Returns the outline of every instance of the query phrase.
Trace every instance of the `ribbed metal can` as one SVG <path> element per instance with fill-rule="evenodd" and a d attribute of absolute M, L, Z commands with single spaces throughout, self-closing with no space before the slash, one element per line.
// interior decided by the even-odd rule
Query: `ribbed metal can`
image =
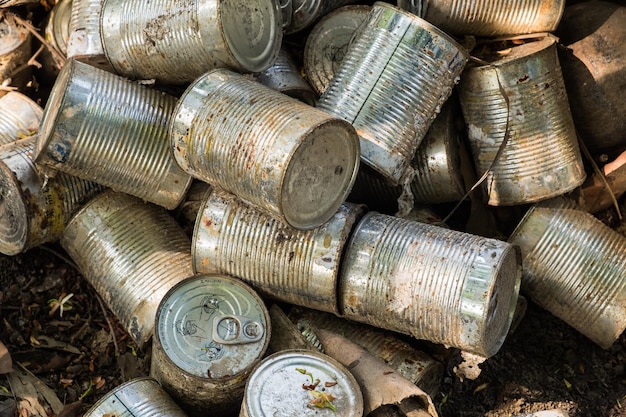
<path fill-rule="evenodd" d="M 505 242 L 377 213 L 369 212 L 358 224 L 347 246 L 339 283 L 339 294 L 343 317 L 453 347 L 486 357 L 494 355 L 502 345 L 509 329 L 518 296 L 521 273 L 521 261 L 518 248 Z"/>
<path fill-rule="evenodd" d="M 505 55 L 487 58 L 489 65 L 469 66 L 462 75 L 458 90 L 464 118 L 468 127 L 468 136 L 476 169 L 480 176 L 490 168 L 504 140 L 507 126 L 509 135 L 501 155 L 482 185 L 488 205 L 517 205 L 539 201 L 564 194 L 581 185 L 586 176 L 565 89 L 554 38 L 546 38 L 511 48 Z"/>
<path fill-rule="evenodd" d="M 319 19 L 326 15 L 330 12 L 340 7 L 358 2 L 358 0 L 292 0 L 292 13 L 290 25 L 285 28 L 285 33 L 289 34 L 302 31 L 311 26 Z"/>
<path fill-rule="evenodd" d="M 169 289 L 182 280 L 193 275 L 190 251 L 190 241 L 182 229 L 165 209 L 126 194 L 107 190 L 86 203 L 74 216 L 67 225 L 60 239 L 61 245 L 77 265 L 80 272 L 96 290 L 133 339 L 140 345 L 145 344 L 153 334 L 156 310 L 162 298 Z"/>
<path fill-rule="evenodd" d="M 128 81 L 123 78 L 70 58 L 59 75 L 46 105 L 40 127 L 35 159 L 38 164 L 82 178 L 143 199 L 173 210 L 184 197 L 193 179 L 179 167 L 171 153 L 167 135 L 167 127 L 177 98 Z"/>
<path fill-rule="evenodd" d="M 164 416 L 173 417 L 187 417 L 187 415 L 162 388 L 157 381 L 149 377 L 140 377 L 128 381 L 118 386 L 104 396 L 89 409 L 84 415 L 86 417 L 100 417 L 109 416 L 128 417 L 132 416 L 151 417 L 160 417 Z"/>
<path fill-rule="evenodd" d="M 239 278 L 250 284 L 263 295 L 294 304 L 334 313 L 338 312 L 336 292 L 343 250 L 353 226 L 363 214 L 364 206 L 345 203 L 328 222 L 312 230 L 300 230 L 289 227 L 226 193 L 212 192 L 199 211 L 192 241 L 192 255 L 195 271 L 207 273 L 225 273 Z"/>
<path fill-rule="evenodd" d="M 307 37 L 303 55 L 304 70 L 310 84 L 318 94 L 323 94 L 345 56 L 353 36 L 361 24 L 365 21 L 372 7 L 365 5 L 348 5 L 335 10 L 323 17 L 313 28 Z"/>
<path fill-rule="evenodd" d="M 18 92 L 11 91 L 0 98 L 0 145 L 8 144 L 22 138 L 34 135 L 38 132 L 43 113 L 43 109 L 29 97 Z"/>
<path fill-rule="evenodd" d="M 269 67 L 277 57 L 282 40 L 282 22 L 278 0 L 238 0 L 234 1 L 214 0 L 153 0 L 149 4 L 132 0 L 103 0 L 101 22 L 103 35 L 102 40 L 106 56 L 117 73 L 133 78 L 146 79 L 155 79 L 164 83 L 176 83 L 181 84 L 192 81 L 210 69 L 227 67 L 240 72 L 260 72 Z"/>
<path fill-rule="evenodd" d="M 340 334 L 382 360 L 405 378 L 433 397 L 438 393 L 443 376 L 443 364 L 404 341 L 395 335 L 367 325 L 344 319 L 329 313 L 295 307 L 289 311 L 289 317 L 303 333 L 315 334 L 315 329 L 325 329 Z M 316 338 L 310 342 L 315 345 Z"/>
<path fill-rule="evenodd" d="M 232 415 L 239 409 L 244 393 L 245 383 L 253 368 L 263 357 L 270 340 L 271 326 L 269 314 L 263 302 L 251 288 L 237 279 L 222 275 L 197 275 L 181 282 L 175 286 L 163 297 L 156 315 L 156 330 L 154 335 L 150 374 L 161 383 L 167 392 L 192 416 L 202 416 L 213 415 L 217 409 L 220 415 Z"/>
<path fill-rule="evenodd" d="M 55 49 L 60 54 L 53 54 L 49 48 L 44 48 L 40 56 L 40 60 L 42 64 L 40 71 L 43 79 L 52 83 L 62 68 L 64 63 L 64 59 L 67 55 L 67 45 L 70 35 L 70 24 L 73 0 L 59 0 L 45 18 L 44 37 L 49 46 Z"/>
<path fill-rule="evenodd" d="M 552 199 L 532 205 L 508 240 L 521 248 L 523 265 L 522 290 L 532 301 L 561 319 L 603 348 L 608 349 L 626 328 L 626 249 L 626 238 L 580 208 L 572 201 L 562 197 Z"/>
<path fill-rule="evenodd" d="M 285 223 L 300 229 L 311 229 L 323 224 L 335 213 L 349 193 L 357 174 L 359 163 L 359 144 L 357 134 L 349 123 L 228 70 L 218 69 L 209 72 L 191 84 L 178 101 L 170 127 L 170 137 L 173 154 L 180 167 L 193 176 L 232 193 Z"/>
<path fill-rule="evenodd" d="M 67 44 L 67 57 L 76 59 L 89 64 L 108 71 L 113 70 L 105 55 L 102 37 L 103 36 L 101 24 L 101 20 L 103 0 L 73 0 L 72 4 L 70 22 L 70 32 Z"/>
<path fill-rule="evenodd" d="M 239 417 L 253 417 L 276 416 L 293 417 L 322 415 L 348 417 L 361 417 L 363 413 L 363 394 L 354 376 L 339 362 L 327 355 L 315 351 L 294 349 L 281 351 L 270 355 L 257 365 L 250 376 L 245 388 L 245 396 L 241 405 Z M 326 394 L 325 399 L 333 399 L 324 407 L 315 407 L 311 401 L 321 397 L 322 392 Z M 305 389 L 315 383 L 309 375 L 315 376 L 321 382 L 312 389 Z"/>
<path fill-rule="evenodd" d="M 470 35 L 486 37 L 492 36 L 511 35 L 545 32 L 551 32 L 555 30 L 562 16 L 566 0 L 528 0 L 511 2 L 510 0 L 398 0 L 398 6 L 411 12 L 423 18 L 448 33 L 459 36 Z"/>
<path fill-rule="evenodd" d="M 3 12 L 0 16 L 0 84 L 5 85 L 6 80 L 10 80 L 9 86 L 15 87 L 19 90 L 24 89 L 31 78 L 31 66 L 26 65 L 32 54 L 32 35 L 25 27 L 17 23 L 10 12 Z M 0 89 L 0 96 L 6 94 L 6 90 Z M 19 70 L 22 66 L 25 69 Z"/>
<path fill-rule="evenodd" d="M 15 255 L 41 244 L 58 240 L 74 213 L 87 201 L 104 190 L 104 187 L 92 182 L 81 180 L 68 174 L 60 173 L 53 178 L 43 178 L 38 172 L 32 160 L 32 154 L 35 147 L 36 137 L 32 136 L 0 146 L 0 253 L 7 255 Z"/>
<path fill-rule="evenodd" d="M 410 164 L 414 154 L 441 107 L 450 95 L 469 57 L 468 52 L 452 38 L 434 26 L 422 19 L 387 3 L 376 2 L 363 25 L 358 31 L 334 77 L 318 102 L 317 107 L 352 123 L 360 137 L 361 159 L 396 184 L 404 182 L 412 173 Z"/>

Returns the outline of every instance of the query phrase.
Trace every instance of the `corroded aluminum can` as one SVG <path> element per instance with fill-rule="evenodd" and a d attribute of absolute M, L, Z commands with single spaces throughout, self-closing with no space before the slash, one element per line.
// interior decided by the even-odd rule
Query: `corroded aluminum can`
<path fill-rule="evenodd" d="M 518 248 L 505 242 L 377 213 L 369 212 L 359 223 L 348 244 L 340 277 L 339 293 L 343 317 L 460 349 L 486 357 L 494 355 L 502 345 L 509 329 L 517 301 L 521 272 L 521 261 Z"/>
<path fill-rule="evenodd" d="M 32 35 L 25 27 L 21 25 L 13 18 L 11 13 L 3 13 L 0 16 L 0 84 L 3 86 L 9 85 L 18 89 L 24 89 L 31 78 L 32 71 L 30 66 L 26 64 L 32 55 Z M 0 89 L 0 96 L 6 94 L 6 90 Z"/>
<path fill-rule="evenodd" d="M 81 273 L 96 290 L 130 335 L 141 346 L 152 336 L 157 307 L 165 293 L 178 282 L 193 275 L 190 251 L 190 241 L 182 229 L 165 209 L 129 195 L 108 190 L 95 197 L 83 206 L 70 221 L 60 239 L 61 245 L 74 261 Z"/>
<path fill-rule="evenodd" d="M 222 275 L 198 275 L 180 282 L 163 297 L 156 315 L 156 330 L 154 335 L 150 374 L 161 383 L 167 392 L 192 416 L 214 415 L 217 409 L 221 415 L 230 415 L 239 409 L 244 393 L 245 383 L 253 368 L 262 358 L 268 346 L 271 333 L 269 312 L 259 297 L 249 286 L 234 278 Z"/>
<path fill-rule="evenodd" d="M 184 196 L 192 180 L 177 164 L 171 153 L 167 136 L 167 126 L 176 102 L 176 98 L 128 81 L 123 78 L 70 58 L 59 75 L 44 109 L 35 159 L 38 164 L 82 178 L 143 199 L 170 209 L 176 208 Z"/>
<path fill-rule="evenodd" d="M 586 177 L 557 54 L 555 38 L 547 37 L 541 40 L 514 47 L 506 54 L 489 60 L 489 65 L 469 66 L 464 72 L 459 85 L 459 94 L 464 118 L 468 127 L 468 136 L 478 176 L 484 174 L 491 166 L 504 140 L 507 124 L 509 135 L 506 146 L 482 185 L 487 203 L 491 205 L 517 205 L 534 202 L 564 194 L 581 185 Z"/>
<path fill-rule="evenodd" d="M 241 72 L 260 72 L 269 67 L 276 58 L 282 41 L 282 22 L 278 0 L 238 0 L 234 1 L 216 0 L 155 0 L 147 3 L 130 0 L 103 0 L 101 22 L 103 35 L 102 39 L 106 56 L 117 73 L 133 78 L 146 79 L 155 79 L 164 83 L 180 84 L 192 81 L 210 69 L 227 67 Z"/>
<path fill-rule="evenodd" d="M 139 377 L 126 382 L 118 386 L 104 396 L 89 409 L 84 415 L 84 417 L 98 417 L 111 416 L 128 417 L 132 416 L 151 417 L 160 417 L 164 416 L 173 417 L 187 417 L 187 415 L 162 388 L 157 381 L 149 377 Z"/>
<path fill-rule="evenodd" d="M 331 219 L 318 228 L 304 231 L 289 227 L 228 194 L 214 192 L 208 198 L 198 214 L 192 242 L 192 255 L 195 271 L 207 273 L 225 273 L 239 278 L 247 282 L 263 295 L 283 301 L 324 311 L 338 313 L 336 292 L 343 250 L 353 226 L 363 214 L 364 208 L 357 205 L 343 204 Z"/>
<path fill-rule="evenodd" d="M 15 91 L 11 91 L 0 98 L 0 145 L 8 144 L 22 138 L 34 135 L 38 132 L 39 127 L 43 113 L 43 109 L 31 99 L 27 96 Z"/>
<path fill-rule="evenodd" d="M 411 12 L 423 18 L 448 33 L 460 36 L 469 35 L 487 37 L 491 36 L 512 35 L 555 31 L 563 13 L 566 0 L 530 0 L 520 1 L 500 0 L 398 0 L 398 6 Z"/>
<path fill-rule="evenodd" d="M 64 60 L 67 56 L 67 45 L 70 35 L 70 24 L 73 0 L 59 0 L 49 13 L 45 21 L 44 33 L 44 37 L 49 46 L 55 49 L 59 54 L 52 53 L 49 48 L 45 48 L 41 53 L 42 68 L 40 70 L 43 76 L 42 78 L 50 81 L 54 80 L 63 66 Z"/>
<path fill-rule="evenodd" d="M 58 240 L 74 213 L 87 201 L 104 190 L 104 187 L 92 182 L 79 179 L 68 174 L 60 173 L 53 178 L 43 178 L 38 172 L 32 160 L 32 154 L 35 147 L 36 137 L 32 136 L 0 146 L 0 253 L 7 255 L 15 255 L 41 244 Z"/>
<path fill-rule="evenodd" d="M 520 246 L 523 260 L 522 292 L 534 302 L 564 321 L 604 349 L 609 348 L 626 328 L 626 238 L 605 225 L 592 215 L 580 209 L 573 201 L 559 197 L 535 204 L 529 210 L 509 238 L 509 242 Z"/>
<path fill-rule="evenodd" d="M 250 376 L 245 388 L 245 396 L 241 405 L 240 417 L 253 417 L 276 416 L 292 417 L 325 415 L 341 417 L 361 417 L 363 413 L 363 394 L 354 376 L 339 362 L 327 355 L 309 350 L 285 350 L 270 355 L 257 365 Z M 313 406 L 312 400 L 319 397 L 312 394 L 313 390 L 318 394 L 324 393 L 332 395 L 331 404 L 335 410 Z M 312 375 L 321 381 L 316 387 L 310 390 L 305 387 L 314 384 Z"/>
<path fill-rule="evenodd" d="M 357 0 L 292 0 L 292 13 L 290 25 L 285 28 L 285 33 L 289 34 L 301 31 L 313 25 L 316 21 L 332 11 L 343 6 L 359 2 Z"/>
<path fill-rule="evenodd" d="M 104 51 L 101 21 L 103 0 L 73 0 L 72 3 L 70 23 L 70 32 L 67 45 L 67 57 L 76 59 L 107 71 L 114 71 L 107 59 Z"/>
<path fill-rule="evenodd" d="M 277 57 L 273 64 L 266 70 L 254 75 L 255 80 L 268 87 L 299 100 L 314 107 L 317 98 L 316 94 L 306 80 L 302 77 L 292 54 L 284 48 L 281 48 Z"/>
<path fill-rule="evenodd" d="M 315 329 L 325 329 L 340 334 L 382 360 L 402 376 L 433 397 L 438 393 L 443 376 L 443 364 L 435 359 L 392 334 L 370 326 L 344 319 L 328 313 L 294 307 L 289 313 L 289 317 L 304 333 L 308 331 L 315 335 Z"/>
<path fill-rule="evenodd" d="M 315 25 L 306 39 L 303 60 L 304 68 L 308 81 L 317 93 L 321 94 L 325 91 L 345 56 L 351 41 L 356 31 L 366 19 L 372 7 L 365 5 L 348 5 L 333 11 L 324 17 Z"/>
<path fill-rule="evenodd" d="M 177 162 L 184 170 L 193 176 L 232 193 L 285 223 L 300 229 L 309 229 L 317 227 L 331 218 L 348 195 L 357 174 L 359 163 L 359 144 L 357 134 L 349 123 L 228 70 L 219 69 L 208 72 L 189 86 L 177 104 L 170 128 L 171 147 Z"/>
<path fill-rule="evenodd" d="M 361 159 L 396 184 L 402 183 L 412 174 L 411 161 L 415 152 L 442 105 L 449 96 L 468 59 L 468 52 L 452 38 L 429 23 L 388 3 L 376 2 L 364 24 L 358 31 L 332 81 L 318 102 L 317 107 L 352 123 L 360 137 Z"/>

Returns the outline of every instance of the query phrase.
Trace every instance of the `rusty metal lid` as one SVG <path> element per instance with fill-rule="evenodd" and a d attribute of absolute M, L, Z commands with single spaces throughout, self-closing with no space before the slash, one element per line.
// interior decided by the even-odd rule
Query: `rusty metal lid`
<path fill-rule="evenodd" d="M 334 417 L 355 416 L 363 416 L 363 397 L 358 383 L 349 371 L 340 363 L 331 357 L 321 353 L 309 350 L 285 350 L 269 356 L 257 365 L 250 376 L 246 386 L 244 401 L 242 407 L 250 417 L 273 416 L 278 415 L 286 417 L 295 416 L 330 416 Z"/>
<path fill-rule="evenodd" d="M 263 355 L 269 342 L 270 334 L 270 321 L 267 309 L 258 295 L 249 286 L 238 280 L 224 275 L 209 274 L 193 276 L 175 285 L 163 298 L 156 314 L 156 335 L 166 356 L 180 369 L 198 377 L 225 380 L 250 370 Z"/>

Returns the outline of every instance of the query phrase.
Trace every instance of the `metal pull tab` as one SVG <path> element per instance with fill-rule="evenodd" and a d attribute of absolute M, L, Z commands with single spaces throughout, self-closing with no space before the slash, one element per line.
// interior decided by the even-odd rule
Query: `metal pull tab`
<path fill-rule="evenodd" d="M 262 339 L 264 332 L 264 326 L 258 322 L 247 317 L 232 315 L 224 315 L 213 319 L 212 338 L 215 342 L 226 345 L 241 344 L 256 342 Z"/>

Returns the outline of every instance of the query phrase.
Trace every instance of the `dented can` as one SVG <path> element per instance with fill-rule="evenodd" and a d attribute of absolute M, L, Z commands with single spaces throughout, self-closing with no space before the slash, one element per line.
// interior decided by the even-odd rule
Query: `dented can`
<path fill-rule="evenodd" d="M 571 200 L 560 197 L 537 203 L 530 208 L 511 235 L 508 241 L 521 247 L 523 267 L 522 290 L 532 301 L 562 320 L 603 348 L 608 349 L 619 337 L 626 328 L 626 248 L 626 238 L 607 226 L 592 215 L 582 210 Z"/>
<path fill-rule="evenodd" d="M 38 164 L 82 178 L 143 199 L 171 210 L 178 207 L 193 179 L 178 166 L 171 153 L 167 136 L 167 126 L 177 98 L 131 82 L 123 78 L 70 58 L 59 75 L 46 105 L 41 123 L 35 159 Z"/>
<path fill-rule="evenodd" d="M 269 67 L 276 58 L 282 41 L 282 21 L 278 1 L 272 0 L 195 0 L 183 1 L 155 0 L 147 3 L 130 0 L 103 0 L 101 19 L 103 45 L 106 56 L 117 73 L 136 79 L 155 79 L 164 83 L 181 84 L 192 81 L 210 69 L 227 67 L 240 72 L 260 72 Z"/>
<path fill-rule="evenodd" d="M 563 13 L 566 0 L 539 0 L 525 1 L 495 0 L 398 0 L 398 6 L 419 16 L 448 33 L 459 36 L 469 35 L 485 37 L 496 36 L 525 34 L 543 32 L 551 32 L 556 29 Z"/>
<path fill-rule="evenodd" d="M 402 183 L 412 174 L 411 161 L 415 152 L 440 109 L 450 95 L 455 84 L 469 57 L 468 52 L 452 38 L 434 26 L 422 19 L 387 3 L 376 2 L 363 25 L 358 31 L 334 77 L 318 102 L 318 108 L 352 123 L 359 135 L 361 148 L 361 159 L 390 180 L 395 185 Z"/>
<path fill-rule="evenodd" d="M 66 225 L 77 210 L 90 199 L 104 190 L 104 187 L 92 182 L 83 180 L 61 172 L 53 178 L 43 178 L 37 170 L 32 159 L 32 154 L 35 147 L 36 137 L 32 136 L 0 146 L 0 253 L 7 255 L 16 255 L 41 244 L 58 240 L 62 234 Z"/>
<path fill-rule="evenodd" d="M 344 246 L 355 223 L 363 215 L 364 207 L 350 204 L 343 204 L 328 222 L 312 230 L 300 230 L 289 227 L 226 193 L 212 192 L 199 211 L 192 241 L 192 254 L 195 271 L 206 273 L 225 273 L 239 278 L 250 284 L 263 295 L 283 301 L 333 313 L 339 312 L 336 291 L 341 260 Z"/>
<path fill-rule="evenodd" d="M 217 408 L 221 415 L 227 415 L 238 410 L 244 394 L 245 383 L 253 368 L 262 358 L 268 346 L 271 333 L 269 313 L 259 296 L 249 286 L 234 278 L 222 275 L 197 275 L 181 282 L 175 286 L 163 297 L 156 314 L 156 330 L 154 335 L 150 374 L 162 384 L 165 389 L 190 415 L 199 416 L 212 415 Z"/>
<path fill-rule="evenodd" d="M 555 39 L 550 36 L 543 39 L 513 47 L 504 54 L 485 57 L 489 65 L 468 66 L 461 79 L 459 93 L 464 118 L 468 127 L 468 136 L 475 165 L 479 175 L 490 170 L 482 185 L 487 203 L 491 205 L 517 205 L 534 202 L 565 194 L 582 184 L 586 177 L 557 54 Z M 492 164 L 502 145 L 504 147 L 498 160 Z M 507 132 L 507 143 L 503 144 Z"/>
<path fill-rule="evenodd" d="M 502 345 L 510 327 L 518 296 L 521 273 L 520 248 L 504 242 L 386 215 L 370 212 L 361 220 L 348 243 L 340 277 L 338 294 L 343 308 L 342 317 L 453 347 L 486 357 L 494 355 Z"/>
<path fill-rule="evenodd" d="M 73 0 L 72 3 L 70 23 L 70 32 L 67 44 L 67 58 L 73 58 L 101 69 L 113 72 L 112 68 L 106 57 L 103 46 L 101 20 L 103 0 Z"/>
<path fill-rule="evenodd" d="M 285 223 L 300 229 L 311 229 L 323 224 L 335 213 L 350 191 L 359 167 L 359 144 L 357 134 L 349 123 L 228 70 L 219 69 L 208 72 L 189 86 L 177 104 L 170 128 L 171 149 L 179 166 L 194 177 L 226 190 Z"/>
<path fill-rule="evenodd" d="M 88 417 L 116 416 L 123 417 L 134 416 L 149 417 L 159 417 L 163 416 L 174 417 L 187 417 L 187 415 L 162 388 L 157 381 L 149 377 L 139 377 L 126 382 L 114 388 L 94 404 L 83 416 Z"/>
<path fill-rule="evenodd" d="M 15 91 L 11 91 L 0 98 L 0 145 L 8 144 L 22 138 L 34 135 L 38 132 L 39 127 L 43 113 L 43 109 L 31 99 L 27 96 Z"/>
<path fill-rule="evenodd" d="M 126 194 L 107 190 L 86 203 L 74 216 L 66 227 L 60 240 L 61 245 L 74 261 L 81 273 L 96 290 L 132 338 L 141 346 L 149 340 L 153 333 L 155 316 L 159 302 L 168 290 L 183 279 L 193 275 L 190 251 L 190 241 L 182 229 L 165 209 Z"/>
<path fill-rule="evenodd" d="M 32 36 L 28 29 L 20 24 L 15 20 L 10 12 L 3 12 L 0 16 L 0 85 L 4 86 L 9 85 L 15 87 L 19 90 L 24 89 L 31 78 L 32 71 L 30 65 L 26 65 L 31 56 Z M 0 96 L 6 94 L 6 91 L 0 90 Z"/>
<path fill-rule="evenodd" d="M 343 417 L 362 417 L 364 408 L 363 395 L 355 377 L 340 363 L 328 355 L 310 350 L 294 350 L 281 351 L 268 356 L 255 367 L 245 387 L 245 396 L 241 405 L 240 417 L 282 416 L 287 417 L 314 416 L 324 415 L 323 408 L 313 406 L 312 400 L 318 398 L 313 393 L 326 393 L 334 410 L 328 410 L 328 415 Z M 311 389 L 313 382 L 308 375 L 313 375 L 319 380 L 319 384 Z"/>

